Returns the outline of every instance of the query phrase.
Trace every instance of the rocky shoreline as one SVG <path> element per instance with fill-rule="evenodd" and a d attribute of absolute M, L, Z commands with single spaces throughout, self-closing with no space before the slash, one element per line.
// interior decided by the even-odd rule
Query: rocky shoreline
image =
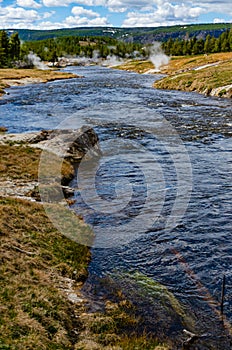
<path fill-rule="evenodd" d="M 83 126 L 83 127 L 77 130 L 43 130 L 39 132 L 18 134 L 0 134 L 0 145 L 4 146 L 11 145 L 15 147 L 30 146 L 30 147 L 44 151 L 50 152 L 55 155 L 70 162 L 71 164 L 79 162 L 87 153 L 89 157 L 97 157 L 102 154 L 99 145 L 99 140 L 97 135 L 92 128 Z M 15 179 L 8 178 L 0 180 L 0 196 L 11 196 L 19 198 L 29 199 L 35 201 L 39 196 L 32 196 L 33 191 L 37 188 L 39 184 L 38 181 L 26 181 L 23 179 Z M 62 189 L 66 198 L 73 194 L 73 190 L 68 185 L 73 176 L 72 166 L 69 174 L 62 177 L 61 182 Z M 51 187 L 53 184 L 55 189 L 57 185 L 55 180 L 51 179 Z"/>

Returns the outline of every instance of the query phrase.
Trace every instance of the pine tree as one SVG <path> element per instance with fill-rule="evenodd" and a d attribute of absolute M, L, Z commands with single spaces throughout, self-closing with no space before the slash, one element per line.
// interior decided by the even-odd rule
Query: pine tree
<path fill-rule="evenodd" d="M 15 60 L 19 60 L 20 56 L 20 41 L 18 33 L 13 33 L 10 38 L 9 45 L 9 53 L 10 59 L 14 61 Z"/>
<path fill-rule="evenodd" d="M 211 36 L 209 35 L 207 35 L 204 45 L 204 52 L 207 53 L 211 53 L 212 51 L 211 40 Z"/>
<path fill-rule="evenodd" d="M 7 65 L 8 64 L 9 56 L 9 41 L 8 36 L 6 31 L 2 30 L 1 32 L 0 30 L 0 51 L 1 49 L 0 56 L 0 63 L 2 67 Z"/>

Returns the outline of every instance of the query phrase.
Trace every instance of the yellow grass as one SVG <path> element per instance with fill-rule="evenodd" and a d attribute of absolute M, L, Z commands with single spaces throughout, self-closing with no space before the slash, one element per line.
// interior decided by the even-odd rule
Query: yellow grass
<path fill-rule="evenodd" d="M 121 65 L 112 68 L 114 68 L 122 70 L 130 71 L 142 74 L 149 70 L 150 69 L 154 69 L 154 65 L 149 61 L 145 61 L 131 60 L 133 61 L 129 61 Z"/>
<path fill-rule="evenodd" d="M 1 160 L 0 167 L 0 180 L 13 179 L 20 179 L 26 181 L 38 181 L 38 169 L 42 150 L 30 147 L 23 144 L 19 145 L 15 144 L 13 145 L 0 145 Z M 62 183 L 64 184 L 70 181 L 74 175 L 74 171 L 72 165 L 64 160 L 62 168 Z M 56 176 L 53 174 L 57 174 L 57 160 L 55 155 L 52 163 L 52 159 L 48 170 L 50 176 Z M 49 158 L 51 160 L 51 155 Z"/>
<path fill-rule="evenodd" d="M 79 321 L 75 318 L 75 308 L 60 288 L 64 277 L 72 278 L 85 271 L 89 260 L 89 249 L 76 243 L 61 235 L 53 226 L 47 217 L 41 205 L 16 199 L 0 198 L 0 254 L 1 258 L 0 275 L 0 349 L 30 349 L 72 349 L 81 326 Z"/>
<path fill-rule="evenodd" d="M 195 91 L 213 96 L 226 97 L 232 97 L 232 52 L 226 53 L 219 53 L 204 55 L 172 57 L 167 65 L 161 66 L 159 73 L 169 75 L 159 81 L 155 82 L 154 87 L 156 88 L 189 91 Z M 115 68 L 129 71 L 133 71 L 139 73 L 145 73 L 154 68 L 153 64 L 148 61 L 131 61 Z M 195 69 L 207 65 L 213 65 L 196 71 Z"/>
<path fill-rule="evenodd" d="M 159 81 L 155 82 L 154 87 L 162 89 L 166 89 L 188 91 L 194 91 L 202 93 L 208 95 L 232 98 L 232 60 L 227 60 L 223 61 L 220 61 L 217 65 L 198 70 L 190 70 L 190 65 L 194 64 L 198 66 L 203 65 L 208 63 L 201 61 L 197 61 L 196 63 L 183 61 L 182 68 L 186 67 L 183 72 L 176 72 L 165 78 Z M 180 60 L 178 63 L 178 68 L 180 65 Z"/>
<path fill-rule="evenodd" d="M 190 70 L 196 67 L 203 66 L 203 65 L 224 62 L 230 62 L 232 59 L 232 52 L 227 52 L 229 53 L 219 53 L 204 55 L 188 56 L 187 58 L 186 56 L 178 57 L 180 56 L 172 57 L 167 66 L 165 66 L 161 67 L 161 72 L 165 74 L 176 74 L 181 72 L 184 70 Z"/>
<path fill-rule="evenodd" d="M 7 69 L 0 69 L 0 95 L 4 93 L 4 89 L 9 87 L 13 85 L 17 85 L 36 82 L 46 82 L 55 80 L 60 79 L 68 79 L 72 78 L 77 77 L 77 76 L 71 73 L 67 73 L 51 70 L 28 69 L 10 69 L 5 68 Z"/>

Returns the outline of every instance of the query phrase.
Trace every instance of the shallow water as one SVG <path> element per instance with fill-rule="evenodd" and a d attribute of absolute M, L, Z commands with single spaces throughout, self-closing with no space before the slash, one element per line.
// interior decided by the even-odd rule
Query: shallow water
<path fill-rule="evenodd" d="M 85 76 L 82 78 L 23 87 L 17 87 L 9 89 L 10 94 L 0 100 L 0 124 L 8 127 L 10 132 L 25 132 L 53 128 L 76 128 L 84 124 L 93 126 L 99 135 L 103 156 L 92 165 L 83 161 L 78 172 L 78 178 L 72 185 L 77 186 L 75 210 L 82 214 L 87 222 L 92 224 L 97 237 L 93 248 L 89 284 L 97 276 L 101 277 L 125 271 L 138 271 L 167 286 L 181 302 L 192 310 L 205 326 L 204 332 L 210 332 L 212 324 L 204 320 L 215 318 L 217 322 L 221 290 L 222 276 L 226 275 L 226 292 L 224 309 L 227 321 L 232 322 L 232 244 L 231 221 L 232 125 L 232 101 L 205 97 L 199 94 L 157 90 L 153 89 L 154 75 L 142 75 L 96 67 L 72 67 L 65 69 Z M 225 344 L 220 347 L 220 336 L 210 334 L 209 339 L 217 337 L 217 349 L 230 349 Z"/>

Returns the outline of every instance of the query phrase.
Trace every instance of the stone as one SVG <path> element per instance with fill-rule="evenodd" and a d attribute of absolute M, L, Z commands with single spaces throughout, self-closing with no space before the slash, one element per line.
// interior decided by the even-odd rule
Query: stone
<path fill-rule="evenodd" d="M 42 149 L 52 153 L 60 157 L 68 160 L 74 163 L 79 162 L 85 155 L 87 159 L 91 159 L 94 157 L 99 157 L 101 153 L 98 136 L 92 128 L 84 126 L 77 130 L 72 130 L 68 129 L 62 130 L 47 131 L 47 132 L 43 130 L 37 137 L 33 137 L 27 141 L 34 147 Z"/>

